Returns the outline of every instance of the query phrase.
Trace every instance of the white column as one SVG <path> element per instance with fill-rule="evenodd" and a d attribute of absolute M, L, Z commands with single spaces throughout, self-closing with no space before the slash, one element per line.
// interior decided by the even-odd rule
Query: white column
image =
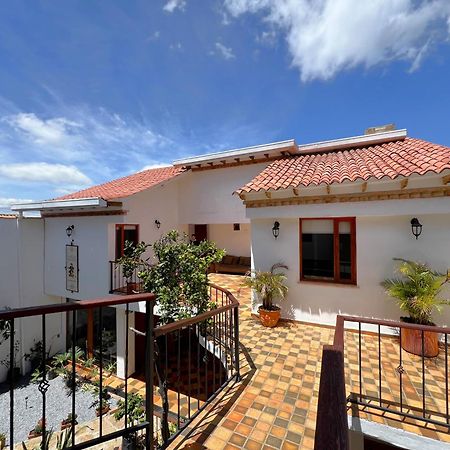
<path fill-rule="evenodd" d="M 117 342 L 117 377 L 124 379 L 125 377 L 125 367 L 126 345 L 126 309 L 119 307 L 116 310 L 116 320 Z M 135 372 L 135 344 L 134 340 L 135 338 L 134 334 L 130 329 L 130 327 L 134 327 L 134 313 L 130 311 L 129 315 L 128 344 L 128 377 Z"/>

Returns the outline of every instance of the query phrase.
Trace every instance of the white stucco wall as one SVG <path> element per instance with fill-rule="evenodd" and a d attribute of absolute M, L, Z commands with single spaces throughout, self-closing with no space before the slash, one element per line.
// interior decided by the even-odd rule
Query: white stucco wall
<path fill-rule="evenodd" d="M 256 269 L 268 269 L 274 263 L 281 261 L 289 266 L 288 277 L 289 292 L 288 299 L 282 304 L 282 316 L 298 320 L 326 324 L 335 324 L 336 314 L 356 315 L 388 319 L 398 319 L 401 313 L 394 301 L 386 296 L 379 283 L 386 278 L 392 277 L 395 264 L 393 258 L 398 257 L 426 262 L 434 269 L 444 272 L 450 267 L 450 202 L 446 199 L 425 199 L 421 200 L 403 200 L 401 205 L 394 201 L 288 207 L 268 208 L 259 208 L 247 211 L 250 216 L 274 215 L 269 218 L 252 218 L 252 242 L 253 264 Z M 357 286 L 350 286 L 299 280 L 299 217 L 338 217 L 356 215 Z M 410 219 L 417 216 L 423 225 L 422 234 L 417 241 L 411 233 Z M 436 323 L 450 325 L 450 307 L 443 314 L 435 317 Z M 280 220 L 280 236 L 276 241 L 273 237 L 271 230 L 274 220 Z M 425 213 L 434 210 L 440 213 Z M 406 211 L 410 214 L 401 214 Z"/>
<path fill-rule="evenodd" d="M 136 194 L 123 200 L 123 209 L 127 211 L 127 215 L 122 217 L 122 223 L 139 224 L 139 240 L 151 244 L 171 230 L 176 229 L 182 232 L 188 232 L 188 225 L 180 225 L 179 216 L 178 193 L 179 188 L 177 178 L 167 183 L 145 191 Z M 110 241 L 110 259 L 114 259 L 114 227 L 112 227 L 109 234 L 113 236 L 113 241 Z M 161 224 L 159 230 L 155 224 L 155 220 L 159 220 Z"/>
<path fill-rule="evenodd" d="M 222 248 L 226 250 L 228 254 L 238 256 L 251 256 L 251 226 L 247 223 L 240 223 L 240 231 L 233 231 L 233 224 L 214 224 L 208 225 L 208 239 L 215 242 L 218 248 Z"/>
<path fill-rule="evenodd" d="M 44 293 L 44 220 L 27 218 L 19 220 L 0 220 L 0 247 L 2 251 L 0 261 L 0 307 L 18 308 L 32 306 L 38 306 L 62 301 L 60 297 L 49 296 Z M 15 339 L 20 344 L 16 357 L 17 365 L 25 372 L 28 368 L 28 363 L 24 360 L 23 355 L 28 352 L 34 343 L 42 339 L 41 316 L 17 320 L 15 324 L 16 332 Z M 46 317 L 47 348 L 54 352 L 64 349 L 65 323 L 61 314 L 53 314 Z M 0 348 L 0 361 L 9 356 L 9 343 L 4 343 Z M 7 370 L 2 364 L 0 368 L 0 381 L 5 380 Z"/>
<path fill-rule="evenodd" d="M 79 300 L 106 296 L 109 291 L 108 238 L 108 224 L 113 223 L 117 220 L 122 220 L 122 216 L 108 216 L 104 217 L 85 217 L 49 218 L 45 219 L 45 294 L 63 297 L 68 297 Z M 72 238 L 75 245 L 79 245 L 79 293 L 74 293 L 66 290 L 65 258 L 66 244 L 70 244 Z M 74 224 L 74 230 L 70 240 L 66 234 L 66 228 Z"/>
<path fill-rule="evenodd" d="M 16 219 L 0 219 L 0 278 L 0 309 L 7 307 L 15 307 L 18 300 L 18 277 L 19 273 L 18 266 L 18 232 Z"/>
<path fill-rule="evenodd" d="M 258 164 L 200 171 L 188 173 L 179 179 L 179 217 L 180 223 L 189 224 L 219 224 L 248 222 L 245 213 L 245 208 L 238 196 L 232 195 L 234 191 L 250 181 L 268 165 L 259 163 Z"/>

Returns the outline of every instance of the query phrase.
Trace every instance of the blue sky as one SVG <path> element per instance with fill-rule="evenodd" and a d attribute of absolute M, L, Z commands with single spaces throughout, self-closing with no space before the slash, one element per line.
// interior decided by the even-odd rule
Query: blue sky
<path fill-rule="evenodd" d="M 0 210 L 17 201 L 47 199 L 185 156 L 293 138 L 302 143 L 360 134 L 367 127 L 391 122 L 408 129 L 410 135 L 450 146 L 450 3 L 446 0 L 374 0 L 368 3 L 357 0 L 226 0 L 58 1 L 16 0 L 0 4 Z"/>

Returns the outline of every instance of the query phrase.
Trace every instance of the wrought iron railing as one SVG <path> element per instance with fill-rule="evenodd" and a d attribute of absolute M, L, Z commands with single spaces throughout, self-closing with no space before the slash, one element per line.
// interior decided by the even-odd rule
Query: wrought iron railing
<path fill-rule="evenodd" d="M 123 264 L 116 261 L 109 261 L 110 271 L 110 289 L 109 293 L 113 294 L 129 295 L 144 292 L 142 280 L 139 277 L 139 272 L 143 271 L 148 267 L 143 263 L 138 266 L 132 273 L 131 277 L 126 278 L 123 274 Z"/>
<path fill-rule="evenodd" d="M 328 448 L 329 442 L 339 442 L 338 450 L 348 448 L 348 438 L 347 409 L 349 405 L 354 405 L 366 414 L 377 414 L 382 416 L 388 413 L 390 418 L 397 416 L 399 420 L 411 420 L 417 424 L 422 422 L 424 426 L 432 425 L 450 432 L 448 348 L 450 328 L 420 325 L 404 322 L 345 316 L 337 316 L 333 346 L 323 346 L 323 354 L 317 420 L 315 450 Z M 344 331 L 345 324 L 349 324 L 351 329 Z M 329 420 L 336 416 L 339 420 Z"/>
<path fill-rule="evenodd" d="M 239 351 L 239 333 L 238 302 L 228 291 L 214 284 L 210 284 L 210 299 L 216 305 L 215 309 L 193 317 L 155 328 L 155 365 L 157 377 L 159 381 L 159 404 L 161 404 L 162 419 L 159 439 L 165 447 L 203 410 L 232 379 L 240 380 Z M 173 433 L 168 427 L 172 422 Z"/>
<path fill-rule="evenodd" d="M 158 317 L 154 316 L 155 296 L 148 293 L 119 296 L 38 307 L 16 309 L 0 312 L 0 321 L 7 321 L 12 337 L 19 319 L 32 317 L 40 321 L 42 345 L 38 389 L 42 396 L 41 445 L 44 449 L 47 436 L 53 432 L 46 427 L 47 395 L 51 395 L 51 386 L 48 379 L 47 320 L 53 314 L 66 314 L 66 320 L 72 322 L 72 334 L 69 348 L 70 360 L 64 368 L 70 390 L 71 413 L 70 426 L 74 431 L 84 424 L 77 424 L 77 383 L 80 379 L 76 351 L 77 311 L 98 309 L 101 330 L 104 307 L 125 307 L 125 342 L 124 369 L 125 377 L 120 388 L 114 388 L 117 394 L 123 399 L 125 411 L 124 423 L 118 422 L 115 430 L 105 432 L 105 417 L 101 409 L 98 418 L 98 432 L 82 439 L 75 432 L 71 433 L 68 449 L 83 449 L 115 439 L 140 435 L 147 449 L 164 448 L 216 397 L 223 387 L 233 379 L 239 379 L 239 345 L 238 302 L 230 292 L 216 285 L 209 285 L 210 299 L 214 304 L 214 309 L 194 317 L 157 327 Z M 128 373 L 130 344 L 129 337 L 130 330 L 145 336 L 144 373 L 141 377 L 145 384 L 143 399 L 144 416 L 130 425 L 128 419 L 133 413 L 129 405 L 131 389 Z M 15 390 L 17 381 L 11 376 L 8 381 L 9 395 L 9 426 L 8 437 L 10 448 L 14 448 L 14 416 L 25 413 L 22 404 L 19 408 L 15 403 Z M 103 352 L 99 351 L 95 379 L 98 405 L 102 406 L 106 390 L 112 389 L 106 380 Z M 139 331 L 130 326 L 129 319 L 132 303 L 145 302 L 145 331 Z M 9 367 L 13 367 L 16 349 L 16 339 L 9 337 Z M 100 349 L 104 348 L 100 332 L 98 345 Z"/>

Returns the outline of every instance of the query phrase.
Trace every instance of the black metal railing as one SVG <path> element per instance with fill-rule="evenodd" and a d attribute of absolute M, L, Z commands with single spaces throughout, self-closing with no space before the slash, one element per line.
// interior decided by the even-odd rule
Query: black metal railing
<path fill-rule="evenodd" d="M 159 386 L 159 400 L 161 415 L 161 426 L 159 434 L 159 440 L 163 447 L 167 446 L 217 395 L 232 379 L 240 380 L 239 353 L 239 330 L 238 303 L 229 291 L 210 283 L 210 300 L 217 306 L 213 310 L 193 317 L 155 328 L 155 362 L 156 376 Z"/>
<path fill-rule="evenodd" d="M 331 421 L 326 426 L 322 423 L 329 414 L 342 416 L 344 411 L 346 417 L 348 405 L 361 409 L 367 414 L 388 415 L 392 419 L 398 416 L 398 420 L 411 420 L 416 424 L 422 422 L 424 426 L 432 425 L 450 432 L 448 364 L 448 345 L 450 328 L 412 324 L 412 323 L 338 315 L 333 346 L 324 346 L 320 386 L 315 450 L 322 449 L 339 436 L 347 435 L 348 430 L 347 419 L 339 421 Z M 330 377 L 344 389 L 344 395 L 337 396 Z M 352 329 L 347 330 L 344 346 L 344 327 L 348 323 Z M 330 357 L 334 352 L 334 362 L 330 362 Z M 347 448 L 348 443 L 339 448 Z"/>
<path fill-rule="evenodd" d="M 123 265 L 116 261 L 109 261 L 110 271 L 110 289 L 109 293 L 113 294 L 129 295 L 144 292 L 143 288 L 143 284 L 141 280 L 138 275 L 141 271 L 145 270 L 148 266 L 143 263 L 138 266 L 133 272 L 131 276 L 127 278 L 123 274 Z"/>
<path fill-rule="evenodd" d="M 54 432 L 46 427 L 47 395 L 51 395 L 48 364 L 49 360 L 47 336 L 49 317 L 55 314 L 66 315 L 66 322 L 71 321 L 72 331 L 68 347 L 70 359 L 62 367 L 69 392 L 71 416 L 70 423 L 71 432 L 68 448 L 83 449 L 118 438 L 141 437 L 147 449 L 164 448 L 216 397 L 223 387 L 233 379 L 240 380 L 239 361 L 239 330 L 238 303 L 230 292 L 216 285 L 209 285 L 210 299 L 215 305 L 214 309 L 194 317 L 157 327 L 158 317 L 154 316 L 155 296 L 148 293 L 138 294 L 11 310 L 0 312 L 0 321 L 8 322 L 10 334 L 9 359 L 10 367 L 14 367 L 16 348 L 15 330 L 18 322 L 24 318 L 40 319 L 42 350 L 39 366 L 38 390 L 42 396 L 41 411 L 41 448 L 46 448 L 47 438 Z M 112 388 L 107 381 L 103 351 L 97 351 L 98 357 L 95 376 L 91 372 L 98 409 L 98 432 L 80 438 L 75 431 L 84 424 L 77 424 L 77 384 L 87 376 L 81 374 L 77 354 L 77 311 L 98 310 L 98 326 L 102 329 L 103 312 L 106 307 L 116 307 L 125 308 L 125 330 L 124 379 L 121 388 Z M 136 421 L 127 420 L 137 411 L 130 410 L 129 352 L 132 351 L 129 340 L 130 330 L 140 334 L 145 338 L 144 373 L 139 375 L 145 383 L 145 393 L 142 397 L 144 414 Z M 116 430 L 105 432 L 103 407 L 105 396 L 113 393 L 122 398 L 125 405 L 124 423 L 117 421 Z M 12 449 L 16 443 L 14 437 L 14 417 L 24 413 L 23 406 L 15 405 L 16 381 L 12 375 L 8 380 L 9 398 L 9 444 Z M 130 326 L 129 319 L 132 304 L 145 303 L 145 331 L 139 331 Z M 97 342 L 99 349 L 103 349 L 103 336 L 100 332 Z"/>

